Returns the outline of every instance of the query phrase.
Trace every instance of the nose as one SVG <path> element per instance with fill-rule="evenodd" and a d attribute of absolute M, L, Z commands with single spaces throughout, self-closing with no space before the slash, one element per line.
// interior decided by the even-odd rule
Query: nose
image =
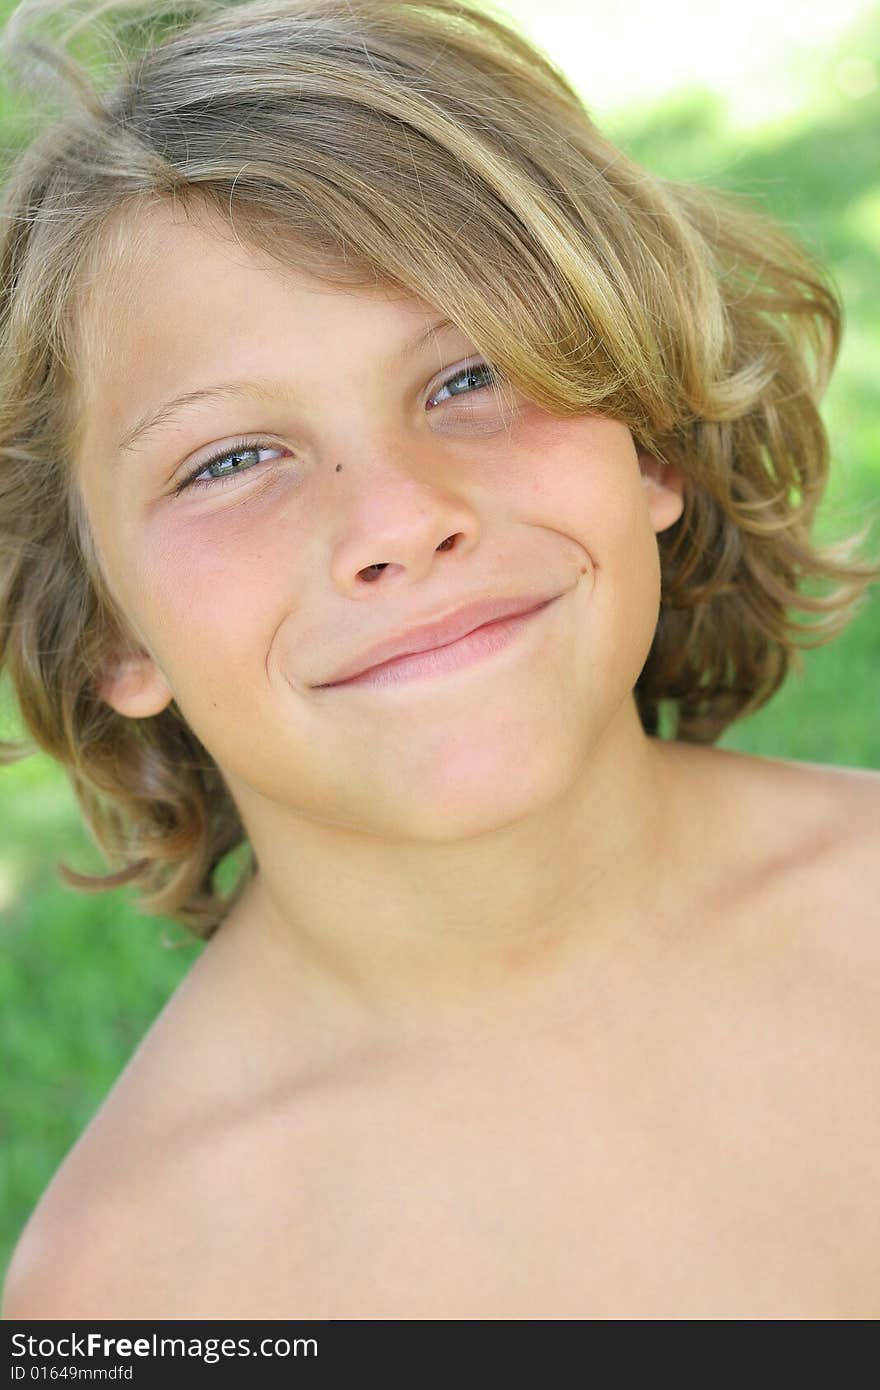
<path fill-rule="evenodd" d="M 464 497 L 409 470 L 383 469 L 381 477 L 374 474 L 357 491 L 348 511 L 345 531 L 336 544 L 331 563 L 333 581 L 340 591 L 356 597 L 381 578 L 385 584 L 394 576 L 414 583 L 428 576 L 439 555 L 448 552 L 468 554 L 478 542 L 479 522 L 473 508 Z"/>
<path fill-rule="evenodd" d="M 373 582 L 383 570 L 390 569 L 400 571 L 406 567 L 390 562 L 380 562 L 366 567 L 359 572 L 359 578 L 364 582 Z M 436 547 L 436 551 L 448 550 L 453 547 L 457 539 L 457 535 L 450 535 Z"/>

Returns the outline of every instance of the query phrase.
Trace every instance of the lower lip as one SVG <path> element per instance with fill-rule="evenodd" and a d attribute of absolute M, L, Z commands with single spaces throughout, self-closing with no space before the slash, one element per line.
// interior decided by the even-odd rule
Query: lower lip
<path fill-rule="evenodd" d="M 452 643 L 423 652 L 406 655 L 386 662 L 352 678 L 319 688 L 346 688 L 358 686 L 372 686 L 395 685 L 469 666 L 509 646 L 540 612 L 555 600 L 551 599 L 529 612 L 485 624 Z"/>

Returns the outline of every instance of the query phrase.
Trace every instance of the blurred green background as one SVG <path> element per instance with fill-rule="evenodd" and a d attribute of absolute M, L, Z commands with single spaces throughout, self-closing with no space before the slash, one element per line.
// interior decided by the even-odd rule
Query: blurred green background
<path fill-rule="evenodd" d="M 830 266 L 845 301 L 846 325 L 841 360 L 822 409 L 833 443 L 832 477 L 817 529 L 820 541 L 848 535 L 876 512 L 880 493 L 880 8 L 851 1 L 817 13 L 794 3 L 699 8 L 669 0 L 661 9 L 639 0 L 626 4 L 513 0 L 500 10 L 559 62 L 577 84 L 594 119 L 629 155 L 659 174 L 747 192 L 776 215 Z M 79 821 L 75 801 L 63 774 L 40 754 L 0 773 L 0 990 L 3 1080 L 0 1113 L 3 1188 L 0 1275 L 27 1216 L 63 1157 L 101 1103 L 144 1033 L 200 950 L 169 921 L 139 917 L 127 890 L 93 896 L 78 894 L 55 881 L 59 858 L 82 872 L 105 870 Z M 767 708 L 728 731 L 719 745 L 778 758 L 880 769 L 880 586 L 874 586 L 859 616 L 833 645 L 804 654 L 804 675 L 794 674 Z M 8 691 L 0 684 L 0 737 L 19 735 Z M 4 145 L 13 144 L 18 112 L 0 106 Z M 877 523 L 869 551 L 880 551 Z M 0 19 L 15 7 L 0 1 Z"/>

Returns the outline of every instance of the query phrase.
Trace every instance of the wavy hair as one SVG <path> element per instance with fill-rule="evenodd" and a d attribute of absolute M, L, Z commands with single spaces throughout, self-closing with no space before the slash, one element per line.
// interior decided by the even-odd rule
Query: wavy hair
<path fill-rule="evenodd" d="M 4 169 L 0 229 L 0 674 L 8 674 L 27 734 L 68 773 L 86 823 L 113 873 L 90 876 L 57 866 L 68 885 L 93 893 L 133 883 L 143 912 L 173 917 L 199 938 L 209 938 L 256 870 L 241 821 L 219 770 L 173 703 L 152 718 L 126 719 L 95 694 L 102 661 L 138 641 L 105 582 L 74 469 L 86 381 L 101 368 L 101 322 L 91 312 L 110 263 L 137 261 L 137 215 L 158 199 L 227 221 L 241 241 L 338 286 L 378 284 L 433 300 L 472 339 L 497 374 L 551 413 L 603 413 L 628 425 L 638 446 L 683 471 L 684 507 L 679 521 L 658 534 L 662 598 L 654 640 L 634 692 L 643 729 L 657 735 L 661 703 L 671 712 L 671 736 L 704 744 L 771 699 L 802 647 L 828 643 L 852 619 L 880 568 L 854 555 L 866 532 L 821 549 L 811 535 L 829 473 L 829 442 L 817 407 L 839 354 L 843 307 L 827 274 L 785 228 L 743 196 L 657 177 L 605 139 L 562 72 L 503 16 L 477 0 L 259 0 L 255 3 L 91 3 L 58 38 L 40 28 L 72 7 L 54 0 L 24 0 L 1 35 L 6 68 L 29 129 Z M 218 888 L 224 858 L 239 848 L 246 853 L 231 894 Z M 10 742 L 0 745 L 0 762 L 11 763 L 36 748 Z M 113 62 L 90 62 L 97 40 L 109 41 Z M 60 107 L 40 129 L 37 101 Z M 792 609 L 822 615 L 807 627 L 795 622 Z M 92 44 L 89 59 L 74 54 L 79 35 Z M 828 595 L 807 592 L 817 580 L 834 582 Z"/>

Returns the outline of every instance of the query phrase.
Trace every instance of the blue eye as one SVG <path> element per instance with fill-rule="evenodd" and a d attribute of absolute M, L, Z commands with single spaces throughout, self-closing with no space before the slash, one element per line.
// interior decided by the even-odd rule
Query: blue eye
<path fill-rule="evenodd" d="M 235 441 L 231 447 L 201 462 L 174 490 L 175 497 L 188 487 L 213 487 L 221 486 L 236 478 L 240 473 L 250 471 L 250 467 L 243 461 L 266 452 L 276 451 L 281 447 L 261 441 L 242 439 Z M 472 388 L 483 389 L 496 381 L 496 375 L 486 363 L 479 363 L 461 369 L 446 379 L 438 390 L 429 400 L 428 405 L 441 401 L 442 393 L 449 392 L 448 399 L 473 393 Z M 201 475 L 226 463 L 231 465 L 228 470 L 212 478 L 202 479 Z"/>
<path fill-rule="evenodd" d="M 447 379 L 430 399 L 429 404 L 431 404 L 439 399 L 442 392 L 450 390 L 457 382 L 464 382 L 468 386 L 476 382 L 478 387 L 490 385 L 496 380 L 495 374 L 487 364 L 479 363 L 462 369 Z M 452 390 L 452 396 L 463 394 L 470 394 L 470 391 Z M 485 376 L 487 380 L 480 382 L 480 376 Z"/>
<path fill-rule="evenodd" d="M 241 472 L 249 471 L 239 461 L 264 452 L 278 451 L 279 446 L 239 439 L 232 447 L 204 461 L 174 489 L 174 496 L 179 495 L 186 487 L 214 487 L 225 483 L 234 478 Z M 200 475 L 231 460 L 232 470 L 212 479 L 200 480 Z"/>

